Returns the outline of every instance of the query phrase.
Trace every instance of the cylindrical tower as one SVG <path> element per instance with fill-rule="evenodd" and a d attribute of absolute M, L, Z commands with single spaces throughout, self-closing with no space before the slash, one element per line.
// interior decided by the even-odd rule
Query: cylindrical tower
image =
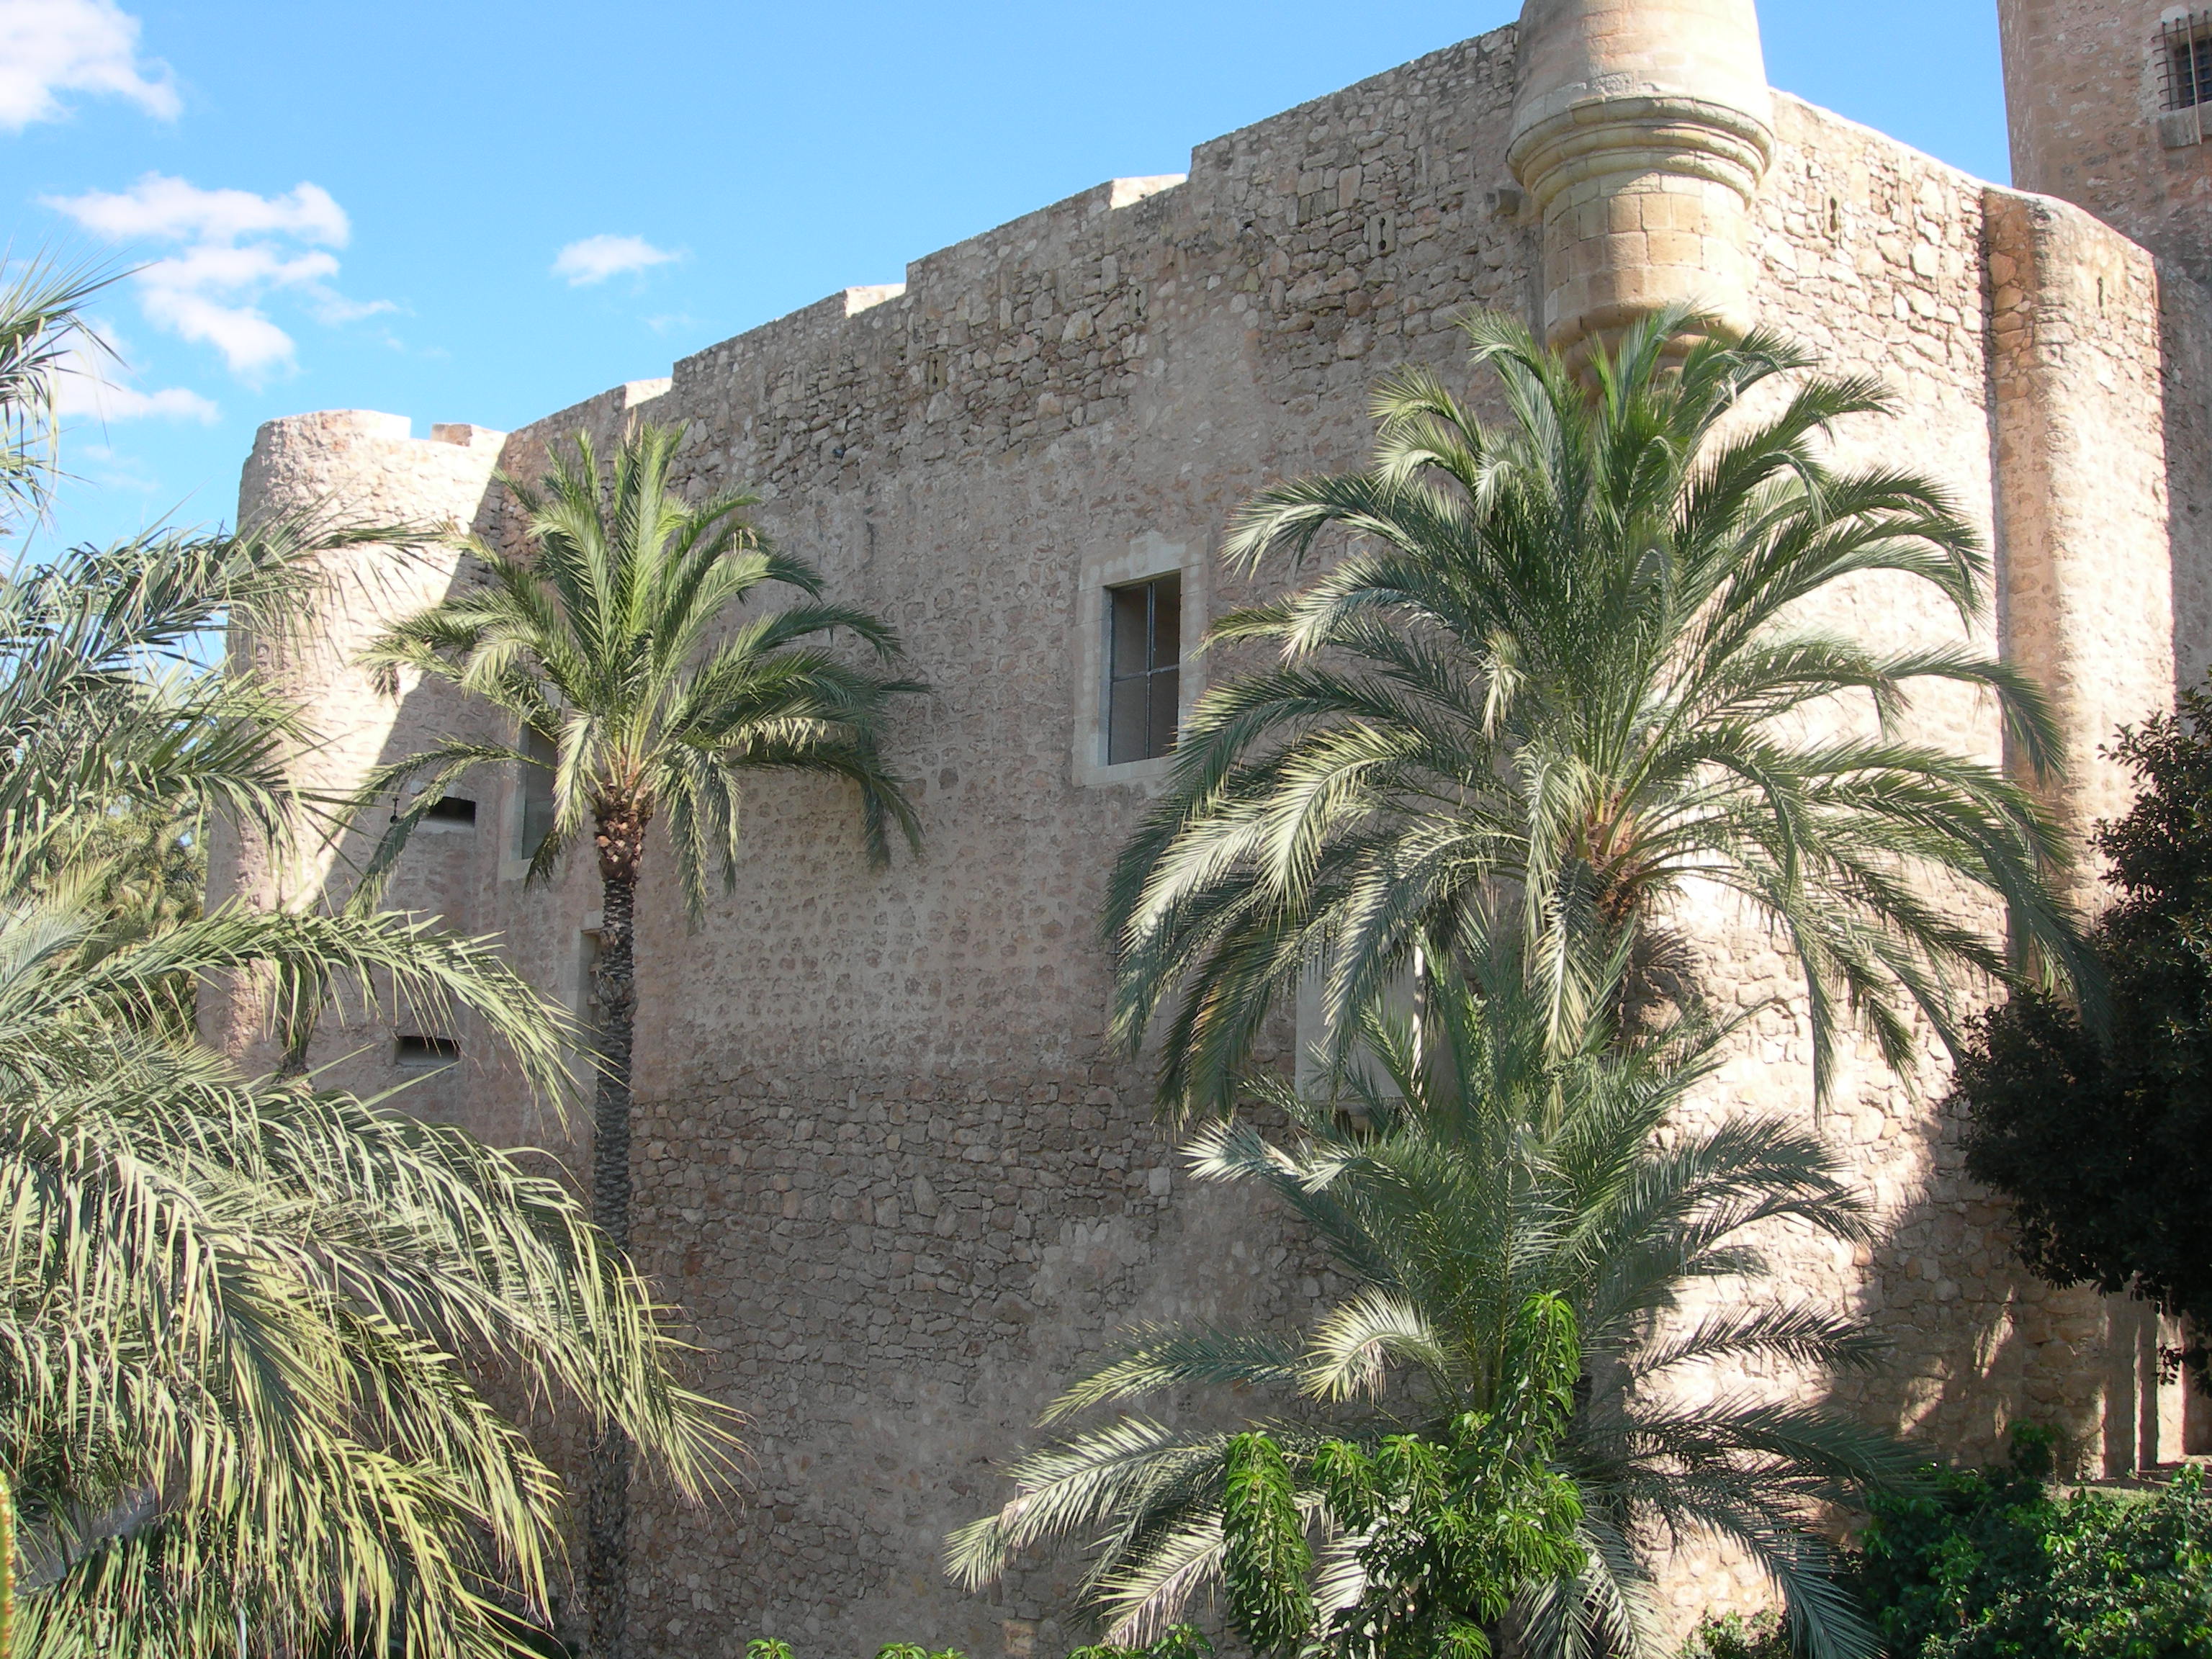
<path fill-rule="evenodd" d="M 433 604 L 448 592 L 460 568 L 460 550 L 428 532 L 449 526 L 465 531 L 476 520 L 505 434 L 465 425 L 434 426 L 430 440 L 413 440 L 406 416 L 342 410 L 294 416 L 263 424 L 241 476 L 238 524 L 246 528 L 294 513 L 310 513 L 331 523 L 404 524 L 425 530 L 423 544 L 407 549 L 353 546 L 319 556 L 317 578 L 296 625 L 254 636 L 234 629 L 228 651 L 299 708 L 304 732 L 287 769 L 303 793 L 325 800 L 356 787 L 371 768 L 437 737 L 420 698 L 385 696 L 354 659 L 371 637 L 392 621 Z M 310 906 L 343 881 L 341 848 L 310 822 L 283 851 L 228 823 L 212 826 L 209 848 L 210 902 L 237 898 L 263 908 Z M 236 999 L 213 994 L 202 1006 L 210 1039 L 240 1054 L 253 1047 L 258 1013 Z M 465 920 L 447 894 L 424 892 L 410 905 L 444 912 L 457 924 Z"/>
<path fill-rule="evenodd" d="M 1543 331 L 1552 345 L 1568 350 L 1591 336 L 1603 337 L 1669 303 L 1689 303 L 1735 331 L 1750 324 L 1749 208 L 1772 155 L 1771 108 L 1753 0 L 1527 0 L 1521 20 L 1519 82 L 1508 161 L 1541 216 L 1544 241 Z"/>

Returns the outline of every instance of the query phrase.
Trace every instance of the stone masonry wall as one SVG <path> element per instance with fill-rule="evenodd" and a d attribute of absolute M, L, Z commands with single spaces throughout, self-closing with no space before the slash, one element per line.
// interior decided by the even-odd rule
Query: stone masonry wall
<path fill-rule="evenodd" d="M 1002 1497 L 998 1473 L 1046 1401 L 1126 1322 L 1184 1318 L 1288 1324 L 1340 1286 L 1275 1218 L 1190 1186 L 1150 1113 L 1147 1072 L 1106 1047 L 1107 965 L 1093 927 L 1105 874 L 1158 772 L 1086 763 L 1086 599 L 1105 577 L 1181 568 L 1193 610 L 1214 613 L 1261 592 L 1212 566 L 1230 511 L 1259 484 L 1363 459 L 1369 384 L 1409 361 L 1462 378 L 1454 315 L 1482 306 L 1532 316 L 1540 282 L 1533 225 L 1504 167 L 1515 63 L 1510 29 L 1462 44 L 1200 148 L 1186 179 L 1118 180 L 914 263 L 904 284 L 849 290 L 509 436 L 501 465 L 526 477 L 579 428 L 606 441 L 636 418 L 681 424 L 685 488 L 757 487 L 765 528 L 823 569 L 834 595 L 896 622 L 935 694 L 902 715 L 891 749 L 918 786 L 927 854 L 868 871 L 848 799 L 830 785 L 773 781 L 751 793 L 739 885 L 692 932 L 666 869 L 649 865 L 641 915 L 636 1241 L 696 1322 L 706 1384 L 753 1414 L 751 1480 L 733 1504 L 696 1512 L 642 1498 L 633 1550 L 638 1652 L 724 1656 L 772 1632 L 813 1659 L 911 1638 L 988 1659 L 1054 1659 L 1079 1633 L 1061 1621 L 1073 1564 L 1042 1562 L 982 1598 L 960 1595 L 936 1569 L 943 1534 Z M 1762 322 L 1814 348 L 1827 368 L 1880 375 L 1902 412 L 1836 434 L 1844 457 L 1933 471 L 2007 561 L 2033 478 L 2007 447 L 2033 380 L 1999 261 L 2040 208 L 1796 100 L 1777 98 L 1777 157 L 1753 210 L 1753 296 Z M 2019 1415 L 2059 1423 L 2090 1468 L 2136 1457 L 2146 1408 L 2139 1319 L 2029 1284 L 2009 1265 L 1998 1208 L 1966 1183 L 1935 1074 L 1911 1094 L 1856 1051 L 1817 1119 L 1850 1152 L 1884 1218 L 1883 1238 L 1854 1253 L 1778 1244 L 1808 1293 L 1851 1298 L 1898 1338 L 1897 1364 L 1844 1390 L 1860 1408 L 1978 1455 Z M 2200 557 L 2173 571 L 2156 526 L 2187 521 L 2201 497 L 2153 498 L 2160 445 L 2172 477 L 2202 478 L 2203 422 L 2159 423 L 2158 317 L 2194 338 L 2196 300 L 2121 246 L 2101 323 L 2061 307 L 2100 411 L 2079 459 L 2151 528 L 2107 550 L 2142 600 L 2129 624 L 2076 642 L 2079 677 L 2111 692 L 2081 730 L 2149 696 L 2203 611 Z M 1788 965 L 1741 918 L 1693 896 L 1717 985 L 1760 1012 L 1703 1108 L 1816 1115 Z M 513 780 L 482 781 L 470 925 L 504 931 L 526 972 L 574 1001 L 596 893 L 584 860 L 546 891 L 522 885 Z M 1867 580 L 1824 618 L 1895 645 L 1954 640 L 1962 630 L 1899 583 Z M 1990 708 L 1964 694 L 1922 700 L 1913 732 L 1997 763 L 2004 747 Z M 1728 1560 L 1693 1551 L 1677 1611 L 1758 1596 Z M 467 1071 L 455 1109 L 503 1136 L 523 1121 L 509 1084 Z M 505 505 L 483 498 L 472 521 L 495 539 L 514 532 Z M 404 729 L 427 730 L 453 715 L 417 692 Z M 2027 638 L 1994 603 L 1976 638 Z M 2195 345 L 2166 359 L 2168 378 L 2197 373 Z M 1818 1390 L 1826 1378 L 1712 1378 Z"/>

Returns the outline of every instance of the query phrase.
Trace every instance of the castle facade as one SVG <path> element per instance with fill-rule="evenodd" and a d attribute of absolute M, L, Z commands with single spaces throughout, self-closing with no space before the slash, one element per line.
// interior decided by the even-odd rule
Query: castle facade
<path fill-rule="evenodd" d="M 1203 688 L 1207 618 L 1255 594 L 1212 560 L 1231 508 L 1267 482 L 1364 460 L 1370 383 L 1407 362 L 1464 374 L 1454 316 L 1473 307 L 1519 313 L 1568 347 L 1674 299 L 1777 330 L 1893 391 L 1902 417 L 1847 426 L 1839 450 L 1937 476 L 1995 548 L 1992 637 L 2050 690 L 2071 756 L 2053 806 L 2077 835 L 2129 796 L 2097 747 L 2212 660 L 2212 17 L 2139 0 L 2002 0 L 2016 188 L 1980 180 L 1766 86 L 1751 0 L 1529 0 L 1521 21 L 1200 147 L 1186 176 L 1118 179 L 913 263 L 903 283 L 850 289 L 509 434 L 351 410 L 266 424 L 244 470 L 240 520 L 299 505 L 512 535 L 493 468 L 529 478 L 577 431 L 609 445 L 634 418 L 681 425 L 686 488 L 756 487 L 763 528 L 825 572 L 832 595 L 894 621 L 935 695 L 905 711 L 890 744 L 926 818 L 927 857 L 871 871 L 846 797 L 827 783 L 769 781 L 750 797 L 741 885 L 690 931 L 670 867 L 649 859 L 640 910 L 635 1236 L 641 1257 L 696 1322 L 704 1383 L 750 1413 L 756 1465 L 740 1503 L 688 1511 L 641 1491 L 632 1535 L 636 1653 L 724 1656 L 769 1632 L 814 1659 L 915 1638 L 987 1659 L 1052 1659 L 1066 1646 L 1064 1562 L 970 1598 L 937 1570 L 944 1533 L 1001 1500 L 998 1470 L 1058 1386 L 1127 1322 L 1290 1320 L 1331 1286 L 1309 1246 L 1270 1216 L 1190 1186 L 1150 1107 L 1150 1077 L 1104 1039 L 1109 968 L 1094 924 L 1108 868 L 1163 775 L 1174 714 Z M 2212 1417 L 2158 1378 L 2156 1322 L 2136 1305 L 2040 1287 L 2011 1263 L 1999 1207 L 1965 1180 L 1938 1079 L 1909 1090 L 1859 1054 L 1819 1115 L 1881 1207 L 1881 1243 L 1793 1262 L 1807 1288 L 1857 1305 L 1897 1339 L 1895 1364 L 1874 1380 L 1753 1379 L 1777 1388 L 1844 1387 L 1856 1407 L 1974 1456 L 2021 1417 L 2060 1426 L 2084 1472 L 2112 1474 L 2212 1446 Z M 334 788 L 441 734 L 514 738 L 428 688 L 380 696 L 350 658 L 377 627 L 467 579 L 459 554 L 409 558 L 334 556 L 310 633 L 234 643 L 305 702 L 319 740 L 297 757 L 302 782 Z M 520 969 L 587 1019 L 597 873 L 582 857 L 550 888 L 526 887 L 522 849 L 543 806 L 520 777 L 478 776 L 410 848 L 392 902 L 507 940 Z M 379 1024 L 334 1019 L 324 1048 L 364 1088 L 410 1080 L 416 1109 L 583 1158 L 466 1030 L 413 1030 L 404 1010 Z M 1714 1103 L 1814 1115 L 1803 1031 L 1785 1006 L 1759 1016 Z M 349 848 L 276 856 L 232 840 L 213 848 L 216 892 L 296 903 L 343 881 Z M 1869 580 L 1835 619 L 1887 645 L 1952 638 L 1950 622 Z M 1748 1006 L 1793 985 L 1789 964 L 1720 917 L 1721 984 Z M 1964 694 L 1915 709 L 1922 735 L 1995 760 L 2004 753 L 1994 709 Z M 1683 1611 L 1756 1595 L 1717 1554 L 1685 1561 Z M 1116 664 L 1140 643 L 1141 684 Z"/>

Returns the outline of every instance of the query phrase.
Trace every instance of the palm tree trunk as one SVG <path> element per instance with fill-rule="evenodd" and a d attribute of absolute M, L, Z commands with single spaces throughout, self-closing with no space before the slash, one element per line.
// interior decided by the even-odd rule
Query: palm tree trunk
<path fill-rule="evenodd" d="M 604 895 L 594 981 L 599 1002 L 599 1070 L 593 1117 L 592 1204 L 594 1221 L 618 1249 L 627 1251 L 630 1238 L 632 1062 L 635 1002 L 634 945 L 635 904 L 644 830 L 644 813 L 601 813 L 596 835 Z M 618 1425 L 604 1424 L 592 1449 L 586 1508 L 586 1627 L 592 1659 L 622 1659 L 627 1627 L 627 1530 L 632 1447 Z"/>

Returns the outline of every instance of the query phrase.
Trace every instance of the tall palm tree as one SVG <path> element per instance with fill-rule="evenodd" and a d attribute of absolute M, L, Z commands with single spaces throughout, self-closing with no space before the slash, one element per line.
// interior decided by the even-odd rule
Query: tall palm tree
<path fill-rule="evenodd" d="M 1349 1042 L 1361 1004 L 1408 972 L 1419 935 L 1511 896 L 1551 998 L 1553 1040 L 1571 1043 L 1590 989 L 1575 979 L 1577 933 L 1629 923 L 1659 962 L 1668 908 L 1694 883 L 1731 894 L 1787 944 L 1808 993 L 1816 1087 L 1829 1086 L 1838 1021 L 1856 1018 L 1893 1067 L 1910 1062 L 1913 1009 L 1952 1040 L 1964 984 L 2008 971 L 2002 941 L 1971 907 L 1998 900 L 2026 956 L 2070 972 L 2079 950 L 2042 874 L 2063 848 L 2028 793 L 1996 768 L 1901 733 L 1914 689 L 1947 684 L 1993 695 L 2008 737 L 2033 769 L 2050 763 L 2055 739 L 2043 701 L 2015 669 L 1965 642 L 1881 649 L 1811 618 L 1807 609 L 1857 578 L 1905 579 L 1966 624 L 1985 614 L 1986 556 L 1941 486 L 1905 471 L 1838 468 L 1822 456 L 1832 425 L 1890 408 L 1875 382 L 1806 375 L 1807 356 L 1767 334 L 1674 347 L 1688 317 L 1669 311 L 1636 326 L 1581 377 L 1510 319 L 1478 315 L 1462 325 L 1510 418 L 1486 425 L 1425 369 L 1399 371 L 1374 396 L 1380 436 L 1369 470 L 1271 487 L 1239 511 L 1224 556 L 1249 574 L 1274 562 L 1293 571 L 1325 535 L 1349 538 L 1350 553 L 1287 597 L 1222 617 L 1211 643 L 1272 647 L 1276 661 L 1210 688 L 1183 726 L 1173 780 L 1116 866 L 1105 921 L 1119 956 L 1115 1029 L 1134 1048 L 1166 1007 L 1161 1101 L 1171 1112 L 1225 1103 L 1269 1009 L 1307 973 L 1322 977 L 1328 1022 Z"/>
<path fill-rule="evenodd" d="M 1515 1362 L 1516 1316 L 1535 1298 L 1559 1297 L 1577 1316 L 1583 1345 L 1577 1407 L 1552 1456 L 1578 1489 L 1583 1566 L 1573 1577 L 1523 1587 L 1512 1612 L 1528 1650 L 1544 1658 L 1660 1652 L 1649 1601 L 1654 1551 L 1688 1536 L 1734 1541 L 1771 1579 L 1809 1653 L 1824 1659 L 1872 1653 L 1873 1634 L 1826 1574 L 1827 1549 L 1809 1527 L 1819 1505 L 1907 1474 L 1913 1455 L 1886 1436 L 1824 1410 L 1724 1390 L 1703 1405 L 1672 1386 L 1718 1363 L 1864 1366 L 1881 1351 L 1869 1330 L 1839 1313 L 1773 1290 L 1759 1243 L 1776 1225 L 1854 1242 L 1871 1234 L 1868 1212 L 1818 1138 L 1777 1120 L 1741 1115 L 1657 1134 L 1713 1069 L 1727 1029 L 1690 1020 L 1632 1038 L 1601 1014 L 1559 1050 L 1544 996 L 1509 933 L 1503 946 L 1468 937 L 1450 956 L 1474 975 L 1432 975 L 1419 1024 L 1363 1014 L 1359 1035 L 1370 1063 L 1343 1073 L 1344 1093 L 1321 1101 L 1266 1083 L 1260 1092 L 1289 1117 L 1290 1139 L 1273 1143 L 1246 1121 L 1215 1120 L 1188 1148 L 1199 1178 L 1261 1186 L 1313 1230 L 1352 1285 L 1299 1335 L 1212 1328 L 1144 1328 L 1048 1408 L 1046 1423 L 1165 1395 L 1225 1389 L 1227 1415 L 1264 1430 L 1286 1452 L 1307 1518 L 1322 1536 L 1315 1594 L 1323 1618 L 1362 1602 L 1364 1536 L 1329 1510 L 1320 1449 L 1331 1436 L 1374 1446 L 1399 1433 L 1447 1447 L 1463 1413 L 1494 1414 L 1531 1383 Z M 1014 1497 L 951 1538 L 947 1568 L 973 1587 L 999 1576 L 1018 1551 L 1047 1541 L 1094 1547 L 1085 1595 L 1120 1641 L 1154 1632 L 1223 1574 L 1226 1484 L 1237 1430 L 1186 1428 L 1127 1412 L 1026 1452 L 1011 1469 Z M 1692 1321 L 1682 1305 L 1713 1281 L 1734 1281 L 1726 1299 Z M 1617 990 L 1627 952 L 1586 973 L 1601 990 Z M 1249 1396 L 1279 1403 L 1262 1419 Z"/>
<path fill-rule="evenodd" d="M 268 969 L 279 988 L 354 985 L 428 1007 L 463 1006 L 511 1046 L 541 1090 L 562 1084 L 559 1016 L 503 965 L 489 941 L 456 939 L 404 915 L 118 906 L 101 832 L 143 816 L 235 811 L 276 836 L 295 817 L 282 764 L 293 713 L 225 665 L 192 668 L 193 641 L 228 615 L 272 624 L 326 533 L 295 522 L 234 538 L 156 534 L 117 549 L 84 550 L 0 583 L 0 1455 L 21 1504 L 27 1579 L 16 1635 L 29 1655 L 79 1655 L 89 1637 L 118 1656 L 301 1651 L 337 1627 L 423 1656 L 508 1656 L 547 1614 L 547 1577 L 559 1552 L 561 1483 L 522 1433 L 494 1408 L 489 1389 L 566 1401 L 623 1425 L 684 1488 L 714 1485 L 732 1451 L 730 1414 L 678 1382 L 681 1346 L 647 1286 L 558 1182 L 459 1133 L 301 1082 L 250 1079 L 194 1038 L 189 1000 L 204 980 Z M 275 1010 L 286 1024 L 312 1023 L 316 1007 Z"/>
<path fill-rule="evenodd" d="M 600 1010 L 592 1166 L 593 1218 L 618 1245 L 629 1237 L 635 903 L 651 823 L 665 819 L 678 878 L 695 916 L 702 907 L 711 865 L 735 888 L 741 801 L 748 776 L 788 770 L 843 780 L 857 787 L 866 853 L 883 864 L 894 825 L 919 847 L 919 820 L 879 746 L 894 701 L 922 687 L 836 655 L 831 636 L 845 631 L 886 665 L 902 653 L 895 631 L 864 611 L 821 600 L 823 580 L 806 563 L 770 550 L 744 514 L 756 498 L 732 491 L 690 505 L 668 483 L 679 431 L 647 425 L 624 438 L 605 473 L 584 434 L 537 489 L 504 479 L 524 509 L 523 549 L 474 548 L 489 580 L 397 625 L 371 646 L 364 659 L 387 671 L 410 666 L 490 702 L 551 750 L 552 823 L 532 854 L 532 878 L 547 878 L 579 836 L 590 836 L 603 887 L 597 978 Z M 617 1656 L 623 1634 L 628 1462 L 617 1436 L 597 1451 L 588 1532 L 592 1642 L 596 1654 Z M 371 801 L 419 775 L 424 787 L 392 819 L 362 878 L 372 891 L 422 815 L 465 770 L 489 762 L 540 765 L 527 748 L 449 742 L 378 770 L 362 792 Z M 801 604 L 748 615 L 741 608 L 768 583 L 797 590 Z"/>

